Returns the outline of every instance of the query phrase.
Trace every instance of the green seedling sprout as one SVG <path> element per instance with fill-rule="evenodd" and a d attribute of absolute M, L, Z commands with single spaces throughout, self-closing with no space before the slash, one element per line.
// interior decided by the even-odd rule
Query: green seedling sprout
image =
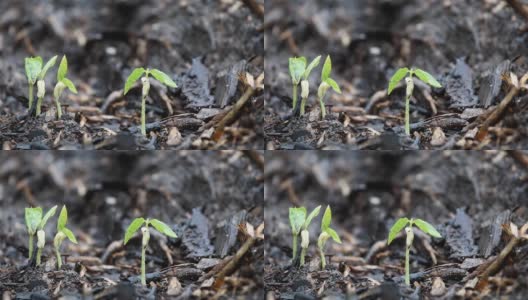
<path fill-rule="evenodd" d="M 306 218 L 307 212 L 305 207 L 293 208 L 289 208 L 289 216 L 293 239 L 292 242 L 292 247 L 293 253 L 292 258 L 292 262 L 296 260 L 297 254 L 297 247 L 299 233 L 301 236 L 301 248 L 300 265 L 303 266 L 305 262 L 305 257 L 306 251 L 309 245 L 309 233 L 307 229 L 313 218 L 319 214 L 320 208 L 322 206 L 317 206 Z"/>
<path fill-rule="evenodd" d="M 441 238 L 440 233 L 430 224 L 420 219 L 416 219 L 400 218 L 396 222 L 391 228 L 389 234 L 387 242 L 388 246 L 392 242 L 398 233 L 404 228 L 406 233 L 406 240 L 405 263 L 405 281 L 406 285 L 410 286 L 410 274 L 409 259 L 410 249 L 412 245 L 414 237 L 412 226 L 414 225 L 424 232 L 432 236 L 432 237 Z"/>
<path fill-rule="evenodd" d="M 405 131 L 406 135 L 410 135 L 410 113 L 409 111 L 410 101 L 414 88 L 413 75 L 416 75 L 416 77 L 425 83 L 437 88 L 442 87 L 440 83 L 430 74 L 420 69 L 416 69 L 400 68 L 392 77 L 389 82 L 388 91 L 389 96 L 393 90 L 400 81 L 405 77 L 406 87 L 405 117 Z"/>
<path fill-rule="evenodd" d="M 62 264 L 62 258 L 60 252 L 60 248 L 62 243 L 66 237 L 73 243 L 77 245 L 77 241 L 72 231 L 66 227 L 67 219 L 68 221 L 68 216 L 66 206 L 63 206 L 60 213 L 57 224 L 57 232 L 54 239 L 54 246 L 57 259 L 57 266 L 60 271 Z"/>
<path fill-rule="evenodd" d="M 126 95 L 136 81 L 141 78 L 142 86 L 142 92 L 141 115 L 141 132 L 143 136 L 146 136 L 146 118 L 145 113 L 146 99 L 148 95 L 150 88 L 149 75 L 151 75 L 158 81 L 170 87 L 175 88 L 177 87 L 176 83 L 166 74 L 156 69 L 152 69 L 136 68 L 132 72 L 127 79 L 124 89 L 124 95 Z M 141 76 L 144 74 L 143 78 Z"/>
<path fill-rule="evenodd" d="M 330 225 L 332 217 L 330 206 L 327 206 L 322 219 L 321 226 L 321 232 L 318 239 L 318 246 L 321 259 L 321 269 L 325 269 L 326 265 L 326 261 L 324 253 L 324 247 L 327 241 L 330 237 L 337 243 L 341 244 L 341 241 L 337 233 L 334 229 L 330 228 Z"/>
<path fill-rule="evenodd" d="M 150 238 L 149 227 L 147 226 L 151 225 L 159 232 L 173 238 L 177 237 L 173 230 L 169 226 L 162 222 L 156 219 L 152 219 L 136 218 L 129 226 L 126 231 L 124 241 L 125 246 L 132 236 L 141 228 L 142 236 L 141 266 L 141 284 L 146 287 L 145 262 L 145 254 L 148 244 Z"/>
<path fill-rule="evenodd" d="M 60 98 L 66 86 L 72 93 L 77 94 L 76 88 L 72 81 L 66 77 L 68 69 L 68 65 L 66 56 L 64 55 L 60 63 L 59 68 L 57 74 L 57 83 L 54 89 L 54 99 L 56 104 L 57 110 L 57 118 L 60 119 L 62 115 L 62 111 L 60 102 Z"/>
<path fill-rule="evenodd" d="M 330 86 L 336 93 L 341 94 L 340 87 L 334 79 L 330 78 L 330 74 L 332 69 L 332 64 L 330 56 L 328 55 L 323 66 L 321 77 L 321 83 L 318 89 L 318 98 L 320 103 L 321 109 L 322 119 L 324 119 L 326 115 L 326 109 L 324 103 L 324 98 Z"/>
<path fill-rule="evenodd" d="M 310 93 L 310 83 L 308 80 L 308 78 L 313 69 L 319 65 L 319 61 L 321 61 L 321 57 L 319 54 L 306 68 L 306 58 L 302 57 L 296 58 L 290 58 L 290 71 L 294 90 L 293 91 L 293 110 L 297 104 L 297 87 L 299 84 L 299 80 L 301 80 L 301 110 L 300 112 L 301 116 L 304 115 L 304 108 L 306 105 L 306 100 L 308 100 L 308 96 Z"/>
<path fill-rule="evenodd" d="M 38 98 L 36 110 L 36 116 L 40 115 L 41 111 L 41 107 L 42 101 L 45 95 L 45 83 L 44 78 L 48 70 L 55 65 L 57 56 L 52 57 L 42 68 L 43 62 L 42 58 L 39 56 L 37 57 L 31 57 L 25 59 L 25 64 L 26 74 L 28 79 L 29 89 L 29 109 L 33 108 L 32 107 L 33 101 L 33 88 L 36 81 L 37 87 L 37 98 Z"/>
<path fill-rule="evenodd" d="M 48 220 L 55 214 L 57 206 L 54 206 L 42 217 L 43 212 L 41 207 L 31 208 L 25 208 L 25 218 L 29 236 L 29 258 L 32 259 L 33 255 L 33 240 L 35 233 L 37 236 L 37 251 L 36 264 L 40 266 L 41 260 L 41 256 L 42 250 L 45 245 L 45 236 L 44 227 Z"/>

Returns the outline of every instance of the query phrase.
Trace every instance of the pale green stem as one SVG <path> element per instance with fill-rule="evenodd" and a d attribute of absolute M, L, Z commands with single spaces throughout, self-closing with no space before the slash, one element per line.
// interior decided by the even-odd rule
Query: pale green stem
<path fill-rule="evenodd" d="M 29 237 L 29 259 L 32 259 L 33 251 L 33 235 L 30 234 Z"/>
<path fill-rule="evenodd" d="M 62 264 L 62 258 L 61 256 L 58 248 L 55 249 L 57 260 L 58 271 L 59 269 L 60 271 Z"/>
<path fill-rule="evenodd" d="M 322 270 L 324 270 L 326 266 L 326 261 L 324 253 L 322 249 L 320 248 L 319 247 L 319 251 L 321 259 L 321 266 Z"/>
<path fill-rule="evenodd" d="M 146 250 L 146 246 L 142 246 L 141 259 L 141 283 L 144 287 L 145 286 L 147 285 L 146 280 L 146 271 L 145 262 Z"/>
<path fill-rule="evenodd" d="M 298 239 L 297 235 L 293 235 L 292 246 L 293 253 L 292 258 L 292 262 L 294 261 L 297 255 L 297 245 Z"/>
<path fill-rule="evenodd" d="M 406 135 L 410 136 L 410 96 L 408 96 L 406 97 L 405 110 L 405 131 Z"/>
<path fill-rule="evenodd" d="M 32 84 L 30 82 L 29 85 L 29 90 L 28 97 L 29 95 L 28 101 L 29 99 L 29 106 L 28 104 L 29 109 L 31 109 L 33 104 L 33 88 L 34 88 Z"/>
<path fill-rule="evenodd" d="M 293 109 L 295 109 L 297 104 L 297 86 L 294 82 L 293 84 Z"/>
<path fill-rule="evenodd" d="M 144 77 L 141 79 L 143 84 L 142 93 L 141 114 L 141 132 L 143 136 L 146 136 L 146 101 L 149 91 L 150 87 L 150 83 L 148 79 L 148 77 Z"/>
<path fill-rule="evenodd" d="M 41 260 L 42 248 L 38 248 L 37 253 L 36 264 L 38 267 L 41 263 Z"/>
<path fill-rule="evenodd" d="M 308 248 L 302 248 L 301 253 L 300 260 L 300 264 L 302 267 L 305 263 L 305 261 L 306 249 Z"/>
<path fill-rule="evenodd" d="M 321 110 L 322 119 L 324 119 L 326 115 L 326 110 L 323 100 L 324 96 L 320 98 L 319 99 Z"/>
<path fill-rule="evenodd" d="M 36 110 L 36 116 L 40 115 L 41 113 L 41 108 L 43 97 L 39 97 L 41 98 L 38 98 Z"/>
<path fill-rule="evenodd" d="M 62 111 L 60 101 L 59 103 L 59 98 L 55 98 L 55 102 L 57 107 L 57 115 L 58 119 L 60 119 L 62 115 Z"/>
<path fill-rule="evenodd" d="M 409 286 L 410 286 L 410 268 L 409 263 L 410 247 L 407 247 L 406 245 L 405 260 L 405 284 Z"/>
<path fill-rule="evenodd" d="M 300 111 L 300 115 L 304 115 L 305 111 L 305 107 L 307 99 L 308 98 L 303 98 L 301 104 Z"/>

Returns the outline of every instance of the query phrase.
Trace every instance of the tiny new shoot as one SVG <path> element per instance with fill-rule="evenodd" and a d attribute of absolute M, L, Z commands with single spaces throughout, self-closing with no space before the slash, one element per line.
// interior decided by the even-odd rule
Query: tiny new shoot
<path fill-rule="evenodd" d="M 430 224 L 420 219 L 399 218 L 391 228 L 389 234 L 387 242 L 388 246 L 390 244 L 401 230 L 405 228 L 406 236 L 405 264 L 405 284 L 409 286 L 410 284 L 410 277 L 409 256 L 414 237 L 412 226 L 414 225 L 424 232 L 436 238 L 441 238 L 440 233 Z"/>
<path fill-rule="evenodd" d="M 289 58 L 289 68 L 290 74 L 292 81 L 293 90 L 292 92 L 293 108 L 291 109 L 295 110 L 297 103 L 297 94 L 298 86 L 306 69 L 307 61 L 305 57 L 292 57 L 294 58 Z"/>
<path fill-rule="evenodd" d="M 321 268 L 324 270 L 326 266 L 326 261 L 324 253 L 324 248 L 327 241 L 330 237 L 337 243 L 341 244 L 341 241 L 337 233 L 334 229 L 330 228 L 330 225 L 332 217 L 330 206 L 327 206 L 322 219 L 321 226 L 321 232 L 318 239 L 318 247 L 321 259 Z"/>
<path fill-rule="evenodd" d="M 142 86 L 142 92 L 141 115 L 141 132 L 143 136 L 146 136 L 146 113 L 145 111 L 146 101 L 150 88 L 149 75 L 152 75 L 156 80 L 165 85 L 173 88 L 177 87 L 176 83 L 166 74 L 161 71 L 156 69 L 152 69 L 136 68 L 132 72 L 127 79 L 125 84 L 124 91 L 124 95 L 126 95 L 136 81 L 141 78 Z"/>
<path fill-rule="evenodd" d="M 323 66 L 321 77 L 321 83 L 318 89 L 318 96 L 321 108 L 322 119 L 324 119 L 326 115 L 326 109 L 324 103 L 324 98 L 330 86 L 336 93 L 341 94 L 340 87 L 334 79 L 330 78 L 330 74 L 332 69 L 332 64 L 330 56 L 328 55 Z"/>
<path fill-rule="evenodd" d="M 25 208 L 25 219 L 28 230 L 29 238 L 29 259 L 32 259 L 33 255 L 33 239 L 36 233 L 37 237 L 37 251 L 36 264 L 40 265 L 41 261 L 41 257 L 42 251 L 45 245 L 45 236 L 44 227 L 48 220 L 55 214 L 57 206 L 54 206 L 42 217 L 43 212 L 41 207 L 31 208 Z"/>
<path fill-rule="evenodd" d="M 55 252 L 57 260 L 57 266 L 60 271 L 62 264 L 62 258 L 60 252 L 60 248 L 66 236 L 72 243 L 77 244 L 77 241 L 72 231 L 66 227 L 66 225 L 68 218 L 67 210 L 65 204 L 60 213 L 57 224 L 57 232 L 54 239 L 54 244 Z"/>
<path fill-rule="evenodd" d="M 303 266 L 305 262 L 306 251 L 309 245 L 309 233 L 307 229 L 311 222 L 313 218 L 319 214 L 320 208 L 322 206 L 317 206 L 307 217 L 307 212 L 305 207 L 293 208 L 289 208 L 289 217 L 293 235 L 292 246 L 293 253 L 292 258 L 292 262 L 296 260 L 297 254 L 297 245 L 299 233 L 301 236 L 301 248 L 300 265 Z"/>
<path fill-rule="evenodd" d="M 319 65 L 321 56 L 318 56 L 312 61 L 304 71 L 302 75 L 301 88 L 301 100 L 300 115 L 304 115 L 305 111 L 305 107 L 307 100 L 309 96 L 309 83 L 308 78 L 312 70 Z"/>
<path fill-rule="evenodd" d="M 126 231 L 124 241 L 125 246 L 132 236 L 141 228 L 142 236 L 141 266 L 141 284 L 146 287 L 146 280 L 145 259 L 146 251 L 150 237 L 149 228 L 148 226 L 151 225 L 159 232 L 173 238 L 177 237 L 173 230 L 169 226 L 162 222 L 156 219 L 152 219 L 136 218 L 129 226 Z"/>
<path fill-rule="evenodd" d="M 36 116 L 40 115 L 41 109 L 42 101 L 45 95 L 45 83 L 44 79 L 47 72 L 50 68 L 54 66 L 56 62 L 57 56 L 54 56 L 42 67 L 43 62 L 41 57 L 26 58 L 25 63 L 26 74 L 28 79 L 29 87 L 29 109 L 33 108 L 32 107 L 33 101 L 33 87 L 36 81 L 37 87 L 37 97 Z"/>
<path fill-rule="evenodd" d="M 414 88 L 414 83 L 412 78 L 414 74 L 418 79 L 431 86 L 438 88 L 442 87 L 440 83 L 430 74 L 420 69 L 416 69 L 400 68 L 396 72 L 392 77 L 389 82 L 388 89 L 388 95 L 390 95 L 393 90 L 400 81 L 405 77 L 406 87 L 405 117 L 405 131 L 406 135 L 410 136 L 410 113 L 409 111 L 410 101 Z"/>
<path fill-rule="evenodd" d="M 76 88 L 72 81 L 66 77 L 68 69 L 68 65 L 66 56 L 64 55 L 60 63 L 57 74 L 57 83 L 54 89 L 54 99 L 56 104 L 57 110 L 57 118 L 60 119 L 62 115 L 62 111 L 60 102 L 60 98 L 66 86 L 72 93 L 77 94 Z"/>

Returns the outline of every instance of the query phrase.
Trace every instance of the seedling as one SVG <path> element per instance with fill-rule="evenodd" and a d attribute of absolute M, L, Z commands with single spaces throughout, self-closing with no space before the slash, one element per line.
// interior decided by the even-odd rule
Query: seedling
<path fill-rule="evenodd" d="M 332 217 L 330 206 L 327 207 L 323 216 L 321 224 L 321 232 L 318 239 L 318 245 L 319 251 L 321 258 L 321 268 L 325 270 L 326 262 L 324 251 L 324 247 L 329 237 L 330 237 L 337 243 L 341 244 L 341 241 L 337 233 L 334 229 L 330 228 L 330 225 Z"/>
<path fill-rule="evenodd" d="M 25 68 L 29 86 L 29 109 L 33 108 L 32 107 L 33 101 L 33 88 L 36 81 L 37 85 L 37 96 L 38 100 L 36 110 L 36 116 L 40 115 L 41 111 L 41 107 L 42 101 L 45 95 L 45 83 L 44 78 L 48 70 L 55 65 L 56 60 L 57 56 L 52 57 L 42 68 L 43 62 L 42 57 L 38 56 L 36 57 L 25 58 Z"/>
<path fill-rule="evenodd" d="M 170 87 L 175 88 L 177 87 L 176 83 L 166 74 L 156 69 L 152 69 L 136 68 L 132 72 L 127 79 L 124 89 L 124 95 L 126 95 L 136 81 L 141 77 L 142 87 L 142 92 L 141 115 L 141 132 L 143 136 L 146 136 L 146 120 L 145 111 L 146 99 L 148 95 L 150 88 L 149 75 L 151 75 L 158 81 Z M 141 76 L 144 74 L 143 78 Z"/>
<path fill-rule="evenodd" d="M 126 231 L 124 241 L 125 246 L 132 236 L 141 228 L 142 236 L 141 266 L 141 282 L 143 286 L 146 286 L 145 263 L 145 254 L 148 243 L 150 238 L 149 227 L 147 226 L 151 225 L 159 232 L 173 238 L 177 237 L 173 230 L 169 226 L 162 222 L 156 219 L 152 219 L 136 218 L 129 226 Z"/>
<path fill-rule="evenodd" d="M 66 86 L 72 93 L 77 94 L 77 91 L 74 84 L 70 79 L 66 78 L 68 67 L 67 59 L 65 55 L 64 55 L 59 66 L 57 74 L 57 83 L 54 89 L 54 97 L 57 108 L 57 116 L 59 120 L 62 115 L 62 111 L 60 101 L 60 97 Z"/>
<path fill-rule="evenodd" d="M 33 240 L 35 233 L 37 236 L 37 253 L 36 264 L 40 266 L 41 260 L 41 254 L 45 244 L 45 236 L 44 227 L 48 220 L 55 214 L 57 206 L 54 206 L 42 217 L 43 212 L 41 207 L 31 208 L 25 208 L 25 218 L 29 236 L 29 258 L 32 259 L 33 255 Z"/>
<path fill-rule="evenodd" d="M 439 88 L 441 87 L 441 84 L 430 74 L 420 69 L 415 69 L 401 68 L 391 77 L 388 88 L 388 95 L 390 95 L 393 90 L 400 81 L 405 77 L 406 87 L 405 117 L 405 133 L 410 136 L 410 117 L 409 111 L 410 99 L 412 95 L 414 87 L 414 83 L 412 78 L 414 74 L 422 81 L 434 87 Z"/>
<path fill-rule="evenodd" d="M 292 256 L 292 262 L 296 260 L 297 254 L 297 245 L 299 233 L 301 236 L 301 247 L 300 266 L 304 265 L 305 261 L 305 257 L 306 251 L 309 245 L 309 236 L 308 227 L 314 217 L 318 215 L 320 210 L 320 206 L 317 206 L 306 218 L 307 212 L 305 207 L 293 208 L 289 208 L 289 217 L 292 230 L 293 239 L 292 244 L 293 255 Z"/>
<path fill-rule="evenodd" d="M 390 244 L 399 232 L 404 228 L 406 233 L 406 240 L 405 263 L 405 281 L 406 285 L 410 285 L 409 255 L 412 244 L 414 238 L 414 234 L 412 230 L 412 226 L 415 225 L 421 230 L 426 233 L 432 236 L 437 238 L 441 238 L 440 233 L 430 224 L 420 219 L 399 218 L 390 230 L 387 242 L 387 244 Z"/>
<path fill-rule="evenodd" d="M 57 259 L 57 266 L 59 270 L 62 265 L 62 258 L 60 252 L 60 248 L 62 243 L 66 237 L 73 243 L 77 245 L 77 241 L 72 231 L 66 227 L 67 219 L 68 221 L 68 216 L 66 206 L 63 206 L 60 213 L 57 224 L 57 232 L 54 239 L 54 246 Z"/>
<path fill-rule="evenodd" d="M 293 91 L 292 95 L 293 99 L 293 109 L 295 110 L 297 103 L 297 91 L 299 83 L 301 83 L 301 97 L 303 100 L 301 107 L 301 115 L 304 114 L 304 105 L 309 94 L 309 85 L 308 78 L 312 70 L 319 65 L 320 59 L 321 56 L 317 56 L 307 67 L 307 61 L 305 57 L 294 57 L 289 59 L 289 66 L 290 74 L 292 79 Z"/>
<path fill-rule="evenodd" d="M 330 74 L 332 69 L 332 64 L 330 56 L 328 55 L 323 66 L 321 77 L 321 83 L 318 90 L 318 96 L 321 108 L 322 119 L 324 119 L 326 115 L 326 109 L 324 103 L 324 98 L 330 86 L 336 93 L 341 94 L 340 87 L 334 79 L 330 78 Z"/>

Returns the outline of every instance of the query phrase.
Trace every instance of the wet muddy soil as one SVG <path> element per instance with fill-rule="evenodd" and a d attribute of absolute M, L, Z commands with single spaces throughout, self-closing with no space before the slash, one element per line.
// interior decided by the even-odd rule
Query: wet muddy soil
<path fill-rule="evenodd" d="M 266 153 L 265 186 L 266 253 L 264 282 L 268 299 L 407 299 L 524 299 L 528 289 L 528 244 L 525 240 L 515 245 L 498 267 L 485 276 L 487 271 L 513 239 L 508 230 L 510 222 L 519 226 L 528 222 L 528 208 L 526 200 L 528 172 L 528 153 L 456 151 L 386 152 L 304 152 L 277 151 Z M 320 215 L 314 219 L 310 228 L 310 243 L 305 266 L 291 265 L 292 240 L 288 214 L 288 207 L 304 206 L 310 211 L 319 205 L 323 206 Z M 399 217 L 411 217 L 424 219 L 438 229 L 442 237 L 434 238 L 415 230 L 415 239 L 410 252 L 411 288 L 404 284 L 405 237 L 401 233 L 388 247 L 386 241 L 389 229 Z M 320 221 L 327 204 L 332 208 L 332 226 L 341 237 L 342 245 L 329 240 L 326 247 L 327 269 L 321 270 L 316 245 L 320 230 Z"/>
<path fill-rule="evenodd" d="M 257 162 L 262 153 L 173 151 L 169 152 L 131 152 L 87 154 L 45 151 L 47 152 L 8 153 L 0 155 L 0 258 L 0 290 L 4 299 L 56 299 L 62 297 L 69 299 L 215 299 L 260 299 L 264 297 L 262 280 L 264 248 L 262 231 L 263 221 L 263 193 L 262 168 Z M 61 250 L 66 264 L 57 271 L 52 239 L 56 232 L 56 216 L 45 226 L 47 241 L 40 267 L 28 259 L 28 238 L 24 220 L 24 207 L 41 206 L 46 211 L 54 205 L 67 205 L 69 218 L 68 226 L 77 237 L 78 245 L 65 241 Z M 179 237 L 172 239 L 152 231 L 146 254 L 147 287 L 141 287 L 140 280 L 141 235 L 136 235 L 123 247 L 124 231 L 135 217 L 150 217 L 165 221 Z"/>
<path fill-rule="evenodd" d="M 248 72 L 256 78 L 263 73 L 264 37 L 261 18 L 250 10 L 244 1 L 179 0 L 161 1 L 131 1 L 117 0 L 71 1 L 52 0 L 40 1 L 22 0 L 9 0 L 0 2 L 0 19 L 0 140 L 4 149 L 263 149 L 262 116 L 263 99 L 260 90 L 256 92 L 225 125 L 222 136 L 214 133 L 248 87 L 240 77 Z M 56 121 L 56 110 L 52 97 L 56 79 L 56 67 L 46 75 L 47 91 L 42 116 L 27 115 L 28 99 L 28 86 L 24 68 L 24 57 L 41 55 L 45 61 L 55 55 L 66 55 L 69 63 L 68 77 L 74 82 L 79 93 L 75 95 L 66 91 L 62 97 L 64 117 Z M 168 74 L 177 84 L 178 88 L 168 88 L 153 81 L 146 105 L 147 136 L 143 137 L 139 132 L 141 101 L 141 86 L 137 83 L 126 96 L 122 95 L 125 80 L 133 69 L 138 67 L 158 68 Z"/>
<path fill-rule="evenodd" d="M 495 0 L 447 1 L 372 1 L 368 0 L 300 1 L 269 0 L 266 9 L 266 53 L 265 132 L 267 149 L 505 149 L 525 149 L 528 144 L 526 109 L 526 89 L 520 89 L 508 102 L 505 96 L 513 90 L 511 72 L 520 79 L 528 70 L 527 53 L 528 23 L 504 1 Z M 329 115 L 322 121 L 317 96 L 321 65 L 310 76 L 311 94 L 304 117 L 292 113 L 292 89 L 288 66 L 288 57 L 305 55 L 309 61 L 319 55 L 331 55 L 333 64 L 332 77 L 341 85 L 342 95 L 330 92 L 325 101 Z M 414 67 L 424 69 L 440 81 L 442 88 L 432 88 L 416 81 L 410 108 L 411 136 L 406 136 L 403 129 L 405 88 L 402 84 L 388 97 L 386 91 L 389 80 L 396 70 L 402 67 Z"/>

